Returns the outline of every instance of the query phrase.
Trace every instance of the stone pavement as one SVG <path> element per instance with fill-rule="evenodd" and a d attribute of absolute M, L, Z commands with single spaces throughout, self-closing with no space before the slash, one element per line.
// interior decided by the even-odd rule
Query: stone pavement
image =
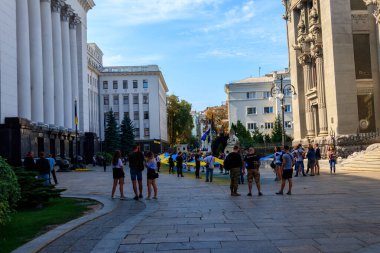
<path fill-rule="evenodd" d="M 113 211 L 83 225 L 73 230 L 44 248 L 41 252 L 197 252 L 363 252 L 380 252 L 380 189 L 379 184 L 380 172 L 359 172 L 345 167 L 343 172 L 338 169 L 336 175 L 330 175 L 327 170 L 322 170 L 321 176 L 294 178 L 293 195 L 275 196 L 279 184 L 273 181 L 273 174 L 269 169 L 263 170 L 262 190 L 264 196 L 247 197 L 247 184 L 239 186 L 242 197 L 230 197 L 228 185 L 207 183 L 190 178 L 192 174 L 180 179 L 173 175 L 162 174 L 158 180 L 159 196 L 158 201 L 127 201 L 113 200 L 117 207 Z M 112 173 L 108 172 L 104 173 L 98 167 L 96 172 L 66 173 L 58 173 L 60 186 L 68 187 L 66 194 L 78 194 L 100 196 L 110 196 Z M 132 197 L 131 183 L 128 178 L 126 185 L 127 196 Z"/>

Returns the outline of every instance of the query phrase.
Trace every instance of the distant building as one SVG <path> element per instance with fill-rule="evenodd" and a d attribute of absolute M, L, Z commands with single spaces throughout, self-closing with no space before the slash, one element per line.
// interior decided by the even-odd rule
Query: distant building
<path fill-rule="evenodd" d="M 227 95 L 229 126 L 235 124 L 239 121 L 249 130 L 252 132 L 257 129 L 264 134 L 271 134 L 276 117 L 281 114 L 281 104 L 279 100 L 271 97 L 271 90 L 275 82 L 278 87 L 280 80 L 277 79 L 281 74 L 283 77 L 283 86 L 290 84 L 289 72 L 285 71 L 274 72 L 261 77 L 251 77 L 235 82 L 230 83 L 225 85 L 225 91 Z M 285 94 L 285 130 L 287 135 L 293 136 L 292 95 L 290 90 L 286 90 Z"/>
<path fill-rule="evenodd" d="M 136 143 L 140 144 L 142 151 L 146 151 L 150 150 L 157 153 L 160 152 L 168 146 L 167 111 L 166 99 L 168 90 L 165 80 L 158 66 L 156 65 L 149 65 L 147 66 L 129 66 L 107 67 L 102 68 L 99 79 L 100 83 L 100 138 L 104 141 L 104 131 L 106 124 L 105 114 L 112 109 L 118 124 L 120 124 L 125 115 L 132 120 L 135 130 L 135 137 Z"/>

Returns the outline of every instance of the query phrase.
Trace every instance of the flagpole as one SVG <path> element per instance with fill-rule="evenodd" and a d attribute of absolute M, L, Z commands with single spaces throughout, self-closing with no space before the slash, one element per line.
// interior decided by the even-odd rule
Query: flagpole
<path fill-rule="evenodd" d="M 79 151 L 78 138 L 78 124 L 77 107 L 77 99 L 75 99 L 75 133 L 76 149 L 76 158 L 75 160 L 77 168 L 79 166 L 78 163 L 78 155 Z"/>

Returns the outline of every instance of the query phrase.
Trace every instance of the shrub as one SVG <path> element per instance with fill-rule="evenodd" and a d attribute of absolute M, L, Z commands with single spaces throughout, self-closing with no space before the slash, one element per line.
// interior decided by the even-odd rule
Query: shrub
<path fill-rule="evenodd" d="M 17 176 L 21 191 L 21 197 L 17 204 L 17 208 L 19 209 L 34 208 L 42 205 L 48 202 L 50 198 L 55 198 L 60 197 L 60 194 L 65 190 L 61 189 L 57 189 L 52 185 L 44 186 L 44 180 L 36 179 L 36 172 L 26 171 L 22 168 L 16 168 L 15 171 Z"/>
<path fill-rule="evenodd" d="M 17 178 L 14 172 L 11 167 L 4 159 L 0 157 L 0 224 L 6 223 L 10 218 L 10 214 L 14 209 L 20 197 L 20 190 Z"/>
<path fill-rule="evenodd" d="M 113 155 L 109 153 L 105 152 L 98 152 L 96 155 L 99 157 L 105 158 L 106 160 L 107 165 L 111 164 L 112 159 Z"/>

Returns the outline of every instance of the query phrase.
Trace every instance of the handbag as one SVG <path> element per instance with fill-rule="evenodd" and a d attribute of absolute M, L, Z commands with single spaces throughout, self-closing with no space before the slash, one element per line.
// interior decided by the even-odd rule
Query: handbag
<path fill-rule="evenodd" d="M 271 163 L 270 162 L 270 166 L 272 169 L 276 168 L 276 165 L 273 159 Z"/>
<path fill-rule="evenodd" d="M 155 172 L 155 177 L 156 179 L 159 178 L 159 173 Z"/>

